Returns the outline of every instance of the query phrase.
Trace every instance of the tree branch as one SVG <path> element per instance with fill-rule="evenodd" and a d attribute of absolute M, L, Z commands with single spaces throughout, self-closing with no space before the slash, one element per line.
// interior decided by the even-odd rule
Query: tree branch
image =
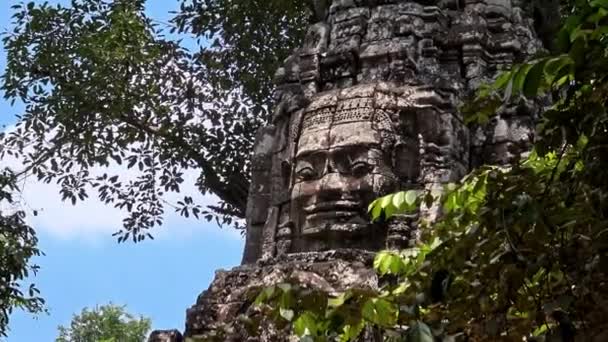
<path fill-rule="evenodd" d="M 249 184 L 245 177 L 231 177 L 230 182 L 223 182 L 218 175 L 212 164 L 207 161 L 205 157 L 198 152 L 193 146 L 184 140 L 176 136 L 168 134 L 152 128 L 124 114 L 119 117 L 126 123 L 153 136 L 164 139 L 177 148 L 183 149 L 188 157 L 194 161 L 201 168 L 204 175 L 204 185 L 209 188 L 211 192 L 215 194 L 227 203 L 238 210 L 233 214 L 240 218 L 244 218 L 246 210 L 246 203 L 248 195 Z"/>

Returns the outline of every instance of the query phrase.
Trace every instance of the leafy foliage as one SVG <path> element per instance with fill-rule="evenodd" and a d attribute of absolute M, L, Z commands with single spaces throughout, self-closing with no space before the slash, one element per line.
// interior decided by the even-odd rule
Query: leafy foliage
<path fill-rule="evenodd" d="M 31 258 L 42 254 L 37 246 L 38 240 L 34 230 L 24 222 L 25 212 L 12 208 L 15 203 L 13 196 L 16 192 L 15 177 L 9 170 L 1 170 L 0 175 L 0 336 L 6 336 L 10 313 L 15 309 L 21 309 L 30 313 L 41 313 L 44 309 L 44 300 L 39 297 L 39 290 L 32 284 L 24 288 L 23 281 L 31 275 L 38 271 L 39 267 L 31 263 Z"/>
<path fill-rule="evenodd" d="M 151 323 L 150 319 L 142 317 L 136 318 L 126 312 L 124 307 L 110 304 L 98 307 L 93 310 L 85 309 L 79 314 L 74 316 L 69 327 L 59 326 L 59 335 L 55 342 L 140 342 L 145 340 L 150 329 Z"/>
<path fill-rule="evenodd" d="M 87 199 L 92 191 L 105 203 L 125 210 L 124 227 L 117 233 L 120 242 L 130 238 L 136 242 L 151 236 L 147 230 L 162 223 L 166 207 L 171 207 L 183 215 L 215 219 L 220 224 L 230 224 L 244 217 L 249 183 L 249 156 L 257 128 L 266 123 L 272 99 L 271 81 L 274 71 L 302 36 L 308 11 L 306 5 L 299 1 L 181 1 L 181 10 L 175 17 L 173 30 L 191 33 L 203 40 L 200 51 L 191 54 L 176 42 L 166 39 L 159 24 L 145 15 L 145 0 L 74 0 L 69 6 L 28 3 L 13 5 L 13 30 L 4 35 L 3 40 L 7 55 L 7 68 L 0 85 L 6 99 L 25 103 L 25 112 L 18 118 L 17 127 L 1 140 L 0 157 L 17 157 L 24 161 L 25 168 L 17 176 L 33 175 L 42 181 L 59 183 L 63 200 L 73 203 Z M 200 192 L 216 194 L 222 202 L 205 209 L 188 197 L 177 203 L 169 204 L 163 199 L 168 192 L 179 192 L 186 169 L 201 170 L 197 184 Z M 130 178 L 122 174 L 106 174 L 102 170 L 114 165 L 122 165 L 136 175 Z"/>
<path fill-rule="evenodd" d="M 287 316 L 295 318 L 291 329 L 305 341 L 353 341 L 366 330 L 380 331 L 389 341 L 432 341 L 436 338 L 453 339 L 459 336 L 467 336 L 476 340 L 545 340 L 572 341 L 576 336 L 582 340 L 601 340 L 607 325 L 607 231 L 608 160 L 607 67 L 608 1 L 576 1 L 558 34 L 555 53 L 515 67 L 504 73 L 492 84 L 482 88 L 465 110 L 471 122 L 483 123 L 509 100 L 524 97 L 551 96 L 554 102 L 543 114 L 537 127 L 535 149 L 527 156 L 511 166 L 485 166 L 473 171 L 458 184 L 448 185 L 441 194 L 408 191 L 389 195 L 372 202 L 369 209 L 373 219 L 386 218 L 401 212 L 439 203 L 444 215 L 436 222 L 426 222 L 419 246 L 412 250 L 380 252 L 373 265 L 383 280 L 380 290 L 363 292 L 350 290 L 340 294 L 323 293 L 327 304 L 314 309 L 286 306 L 281 300 L 285 291 L 263 298 L 262 303 L 270 313 L 280 310 L 294 310 Z"/>
<path fill-rule="evenodd" d="M 195 56 L 196 63 L 199 77 L 209 82 L 214 93 L 214 98 L 230 99 L 229 103 L 223 103 L 222 115 L 228 120 L 237 121 L 241 118 L 249 122 L 258 124 L 263 123 L 268 116 L 272 103 L 273 86 L 272 81 L 275 72 L 292 51 L 302 40 L 309 21 L 313 1 L 285 0 L 205 0 L 201 1 L 181 0 L 181 10 L 173 20 L 178 31 L 191 33 L 208 42 Z M 244 106 L 249 109 L 243 111 Z"/>

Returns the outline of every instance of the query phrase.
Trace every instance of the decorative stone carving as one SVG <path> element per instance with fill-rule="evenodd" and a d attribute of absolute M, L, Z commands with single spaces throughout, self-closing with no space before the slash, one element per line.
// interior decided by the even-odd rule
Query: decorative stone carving
<path fill-rule="evenodd" d="M 393 191 L 412 189 L 440 189 L 442 184 L 458 180 L 473 167 L 486 163 L 509 163 L 527 151 L 531 143 L 534 123 L 540 104 L 517 99 L 503 108 L 490 126 L 466 126 L 459 108 L 482 83 L 492 81 L 502 70 L 539 52 L 543 48 L 534 31 L 531 2 L 521 0 L 336 0 L 331 1 L 313 1 L 318 22 L 311 27 L 302 47 L 293 53 L 276 73 L 276 110 L 269 125 L 260 131 L 252 162 L 252 180 L 247 215 L 247 238 L 242 266 L 231 271 L 218 273 L 209 290 L 205 291 L 187 315 L 186 336 L 202 334 L 221 322 L 234 321 L 238 315 L 248 312 L 247 290 L 261 285 L 290 278 L 294 270 L 312 272 L 336 289 L 365 284 L 377 287 L 377 280 L 370 270 L 370 259 L 375 251 L 385 248 L 407 248 L 418 239 L 417 225 L 420 217 L 433 218 L 440 214 L 440 208 L 425 208 L 418 214 L 397 216 L 386 222 L 370 223 L 366 208 L 373 199 Z M 233 341 L 289 341 L 285 331 L 271 334 L 269 330 L 264 337 L 252 337 L 236 331 Z"/>
<path fill-rule="evenodd" d="M 420 109 L 432 109 L 434 92 L 407 86 L 402 88 L 392 84 L 377 84 L 373 83 L 332 91 L 324 92 L 314 97 L 305 110 L 301 122 L 295 122 L 299 134 L 294 146 L 293 167 L 289 182 L 291 186 L 291 209 L 289 219 L 291 223 L 293 241 L 290 252 L 307 252 L 343 248 L 357 248 L 374 251 L 384 247 L 387 233 L 387 224 L 371 223 L 367 211 L 367 205 L 376 198 L 399 189 L 402 184 L 414 184 L 417 180 L 414 176 L 419 173 L 419 141 L 401 135 L 398 128 L 414 121 L 408 117 Z M 411 136 L 417 136 L 416 127 L 409 127 Z"/>

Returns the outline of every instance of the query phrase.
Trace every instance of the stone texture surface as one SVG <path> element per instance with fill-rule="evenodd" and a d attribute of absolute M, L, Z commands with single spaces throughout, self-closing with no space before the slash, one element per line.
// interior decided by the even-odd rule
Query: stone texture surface
<path fill-rule="evenodd" d="M 377 288 L 378 280 L 372 266 L 374 253 L 353 249 L 343 249 L 323 252 L 299 253 L 284 255 L 261 262 L 256 265 L 244 265 L 228 271 L 218 271 L 210 287 L 199 296 L 195 305 L 187 311 L 186 336 L 198 337 L 216 328 L 221 328 L 224 324 L 235 322 L 240 315 L 252 316 L 258 313 L 250 306 L 263 287 L 293 281 L 313 289 L 323 290 L 330 293 L 342 291 L 351 288 Z M 234 333 L 225 339 L 228 341 L 289 341 L 289 334 L 284 331 L 278 331 L 269 326 L 261 336 L 249 336 L 245 329 L 240 329 L 237 323 Z"/>
<path fill-rule="evenodd" d="M 169 330 L 165 331 L 157 330 L 151 333 L 148 342 L 181 342 L 183 341 L 183 337 L 181 333 L 177 330 Z"/>
<path fill-rule="evenodd" d="M 491 81 L 505 68 L 528 58 L 542 49 L 531 18 L 531 2 L 524 0 L 335 0 L 316 1 L 317 23 L 311 25 L 303 43 L 275 74 L 277 106 L 271 121 L 259 134 L 252 162 L 252 184 L 248 201 L 246 243 L 242 265 L 230 271 L 219 271 L 210 287 L 200 295 L 195 305 L 188 310 L 185 336 L 196 336 L 212 330 L 219 323 L 234 322 L 240 314 L 248 314 L 252 289 L 293 278 L 317 283 L 336 291 L 353 286 L 377 286 L 377 280 L 371 268 L 372 252 L 385 248 L 406 248 L 415 242 L 417 222 L 421 216 L 433 218 L 440 214 L 440 208 L 431 208 L 415 215 L 403 215 L 381 224 L 371 224 L 366 212 L 367 206 L 376 197 L 398 190 L 430 188 L 437 189 L 444 183 L 458 180 L 473 167 L 486 163 L 508 163 L 527 151 L 532 141 L 533 126 L 540 107 L 539 103 L 517 99 L 505 106 L 489 125 L 482 127 L 466 126 L 458 107 L 483 83 Z M 250 337 L 243 331 L 235 331 L 232 341 L 289 341 L 287 332 L 268 330 L 262 337 Z M 363 341 L 376 341 L 368 335 Z"/>

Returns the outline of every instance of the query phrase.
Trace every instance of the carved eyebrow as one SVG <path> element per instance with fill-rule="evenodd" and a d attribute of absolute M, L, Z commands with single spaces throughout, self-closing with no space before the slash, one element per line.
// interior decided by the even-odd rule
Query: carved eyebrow
<path fill-rule="evenodd" d="M 303 159 L 308 158 L 315 155 L 321 155 L 325 156 L 329 154 L 329 150 L 325 149 L 321 150 L 308 150 L 300 151 L 295 155 L 296 160 L 300 160 Z"/>
<path fill-rule="evenodd" d="M 381 152 L 382 152 L 380 144 L 374 144 L 376 143 L 372 144 L 358 145 L 352 144 L 339 146 L 330 148 L 328 152 L 333 154 L 342 150 L 350 150 L 356 147 L 358 151 L 369 150 L 377 150 Z"/>
<path fill-rule="evenodd" d="M 353 144 L 338 146 L 327 149 L 305 150 L 298 151 L 295 157 L 297 161 L 298 160 L 312 156 L 317 154 L 322 155 L 334 154 L 341 151 L 356 148 L 359 150 L 369 149 L 376 150 L 382 153 L 381 145 L 376 143 L 371 144 L 359 145 Z"/>

